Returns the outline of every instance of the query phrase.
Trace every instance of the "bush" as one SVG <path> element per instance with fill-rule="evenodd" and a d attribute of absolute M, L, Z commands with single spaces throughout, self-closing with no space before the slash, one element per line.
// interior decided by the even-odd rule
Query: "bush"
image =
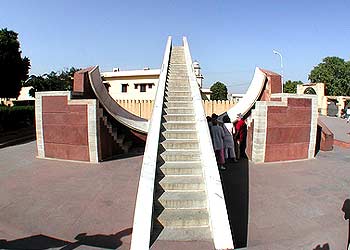
<path fill-rule="evenodd" d="M 12 107 L 0 106 L 0 131 L 7 130 L 12 130 L 22 128 L 29 127 L 34 125 L 34 119 L 35 115 L 34 106 L 14 106 Z"/>

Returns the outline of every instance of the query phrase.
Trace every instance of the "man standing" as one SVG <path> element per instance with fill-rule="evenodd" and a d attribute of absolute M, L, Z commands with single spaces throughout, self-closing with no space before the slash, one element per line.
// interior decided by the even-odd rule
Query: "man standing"
<path fill-rule="evenodd" d="M 236 133 L 235 136 L 236 141 L 238 145 L 238 151 L 237 158 L 247 158 L 246 153 L 245 155 L 246 144 L 247 130 L 247 126 L 244 119 L 242 114 L 240 113 L 236 115 L 238 120 L 235 126 Z"/>
<path fill-rule="evenodd" d="M 224 170 L 226 169 L 224 165 L 225 164 L 224 153 L 224 131 L 222 127 L 218 125 L 218 122 L 215 116 L 211 117 L 213 118 L 212 122 L 213 126 L 211 128 L 211 134 L 213 145 L 218 166 L 220 170 Z"/>

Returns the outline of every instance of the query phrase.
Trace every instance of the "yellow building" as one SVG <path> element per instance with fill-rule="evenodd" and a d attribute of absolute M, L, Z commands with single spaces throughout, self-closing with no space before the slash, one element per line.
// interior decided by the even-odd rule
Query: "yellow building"
<path fill-rule="evenodd" d="M 109 92 L 114 100 L 154 100 L 155 96 L 160 73 L 160 69 L 155 69 L 145 68 L 142 70 L 121 70 L 118 68 L 114 68 L 112 72 L 102 72 L 101 75 L 104 81 L 104 85 L 109 86 Z M 201 72 L 199 63 L 196 60 L 193 64 L 193 69 L 197 78 L 197 81 L 200 88 L 202 87 L 202 82 L 204 78 Z M 210 95 L 210 90 L 206 89 L 203 89 L 205 95 Z"/>
<path fill-rule="evenodd" d="M 153 69 L 145 68 L 142 70 L 130 70 L 120 71 L 117 67 L 111 72 L 105 72 L 101 73 L 105 84 L 109 85 L 109 92 L 114 100 L 154 100 L 155 96 L 160 73 L 160 69 Z"/>

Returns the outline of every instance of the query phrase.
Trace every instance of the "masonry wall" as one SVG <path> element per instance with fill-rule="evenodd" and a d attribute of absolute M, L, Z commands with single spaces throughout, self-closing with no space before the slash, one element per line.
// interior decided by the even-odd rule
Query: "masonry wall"
<path fill-rule="evenodd" d="M 42 111 L 43 133 L 45 153 L 45 157 L 52 158 L 56 158 L 69 160 L 90 161 L 89 154 L 88 131 L 88 114 L 87 105 L 68 105 L 68 101 L 67 96 L 42 96 Z"/>
<path fill-rule="evenodd" d="M 312 112 L 312 106 L 311 99 L 293 98 L 288 98 L 287 107 L 283 106 L 267 106 L 267 122 L 266 135 L 265 158 L 265 162 L 269 162 L 289 160 L 306 159 L 308 158 L 308 152 L 310 141 L 311 118 Z"/>
<path fill-rule="evenodd" d="M 116 100 L 117 103 L 122 107 L 131 113 L 145 119 L 149 119 L 151 118 L 154 102 L 153 100 Z M 224 101 L 204 100 L 206 101 L 202 101 L 205 112 L 207 116 L 211 116 L 213 113 L 220 114 L 224 113 L 235 105 L 235 103 L 231 101 Z"/>

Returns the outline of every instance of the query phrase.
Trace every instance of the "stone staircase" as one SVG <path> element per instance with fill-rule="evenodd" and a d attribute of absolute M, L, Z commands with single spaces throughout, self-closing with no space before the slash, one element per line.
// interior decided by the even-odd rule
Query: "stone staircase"
<path fill-rule="evenodd" d="M 202 171 L 199 147 L 189 79 L 186 66 L 183 47 L 181 46 L 172 48 L 164 101 L 160 141 L 155 188 L 154 211 L 154 225 L 152 238 L 160 240 L 203 240 L 212 239 L 209 224 L 209 217 L 207 209 L 207 204 L 204 181 Z"/>
<path fill-rule="evenodd" d="M 101 108 L 99 108 L 99 116 L 101 120 L 103 125 L 106 127 L 108 132 L 113 139 L 113 140 L 117 145 L 124 153 L 128 153 L 132 145 L 132 141 L 126 139 L 126 138 L 125 134 L 123 134 L 119 133 L 117 127 L 112 124 L 109 120 L 107 116 L 103 114 L 103 109 Z"/>

